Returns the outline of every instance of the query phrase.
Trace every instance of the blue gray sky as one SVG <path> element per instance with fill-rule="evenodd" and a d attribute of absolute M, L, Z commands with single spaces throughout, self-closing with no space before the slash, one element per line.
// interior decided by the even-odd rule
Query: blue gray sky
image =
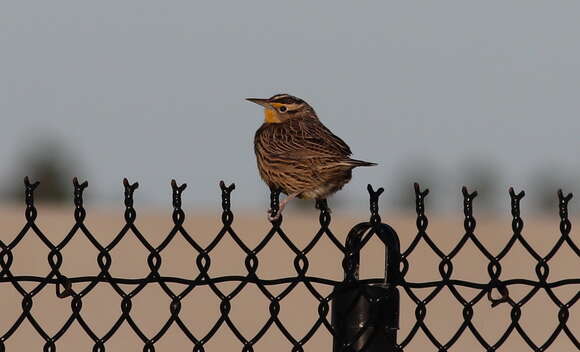
<path fill-rule="evenodd" d="M 169 179 L 188 183 L 187 202 L 195 205 L 216 204 L 219 179 L 237 183 L 234 200 L 237 205 L 263 207 L 265 187 L 258 178 L 252 147 L 253 134 L 263 119 L 258 107 L 243 100 L 247 97 L 267 97 L 283 91 L 296 95 L 312 103 L 324 123 L 351 145 L 355 157 L 380 163 L 379 167 L 359 169 L 343 193 L 349 208 L 366 205 L 365 184 L 385 185 L 389 194 L 397 191 L 403 170 L 417 161 L 428 163 L 440 181 L 432 191 L 458 207 L 459 185 L 466 183 L 464 168 L 477 164 L 498 171 L 500 190 L 512 185 L 532 191 L 534 175 L 542 168 L 557 178 L 576 179 L 580 172 L 579 146 L 580 76 L 580 2 L 560 1 L 446 1 L 442 2 L 268 1 L 219 2 L 124 0 L 82 1 L 8 1 L 0 3 L 0 161 L 0 184 L 5 184 L 19 164 L 20 155 L 34 146 L 34 141 L 48 136 L 57 140 L 80 162 L 74 173 L 88 177 L 94 201 L 118 200 L 123 176 L 140 182 L 140 204 L 162 205 L 170 202 Z M 495 196 L 504 203 L 506 195 L 500 192 Z"/>

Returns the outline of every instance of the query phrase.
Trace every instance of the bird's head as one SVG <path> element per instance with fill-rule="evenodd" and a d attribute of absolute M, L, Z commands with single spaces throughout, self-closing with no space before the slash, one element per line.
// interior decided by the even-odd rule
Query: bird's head
<path fill-rule="evenodd" d="M 280 123 L 293 118 L 300 117 L 308 117 L 317 118 L 314 109 L 307 103 L 303 100 L 294 96 L 287 94 L 278 94 L 267 99 L 251 98 L 245 99 L 251 102 L 255 103 L 264 107 L 265 123 Z"/>

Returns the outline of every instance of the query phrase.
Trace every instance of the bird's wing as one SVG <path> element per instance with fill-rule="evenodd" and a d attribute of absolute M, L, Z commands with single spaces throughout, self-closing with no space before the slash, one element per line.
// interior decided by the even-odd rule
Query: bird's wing
<path fill-rule="evenodd" d="M 327 158 L 346 159 L 351 155 L 351 151 L 349 147 L 342 139 L 335 135 L 318 120 L 309 118 L 303 119 L 295 119 L 290 121 L 290 126 L 280 131 L 284 132 L 278 138 L 274 138 L 275 149 L 277 150 L 276 154 L 284 157 L 298 160 L 302 160 L 314 158 Z"/>

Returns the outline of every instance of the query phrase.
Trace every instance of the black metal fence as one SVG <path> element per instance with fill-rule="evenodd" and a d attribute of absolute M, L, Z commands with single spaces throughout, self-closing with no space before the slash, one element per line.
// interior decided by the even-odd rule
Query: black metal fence
<path fill-rule="evenodd" d="M 516 193 L 510 189 L 513 234 L 499 254 L 491 254 L 475 235 L 476 221 L 473 215 L 473 202 L 478 193 L 463 188 L 465 233 L 449 253 L 443 252 L 427 233 L 428 222 L 424 201 L 428 193 L 415 184 L 417 222 L 417 234 L 407 249 L 400 251 L 395 231 L 381 222 L 378 210 L 379 197 L 383 190 L 374 191 L 369 185 L 371 220 L 354 226 L 344 246 L 329 228 L 331 216 L 325 201 L 318 202 L 320 228 L 304 248 L 298 248 L 281 228 L 282 218 L 272 222 L 272 227 L 255 248 L 249 248 L 232 227 L 234 217 L 230 205 L 234 185 L 220 184 L 222 195 L 222 227 L 212 241 L 204 249 L 183 226 L 186 215 L 182 208 L 181 196 L 186 187 L 172 180 L 173 200 L 173 228 L 158 246 L 153 247 L 135 224 L 136 212 L 133 206 L 133 195 L 139 184 L 124 180 L 125 225 L 109 244 L 101 244 L 85 225 L 86 212 L 83 203 L 83 192 L 88 185 L 74 180 L 74 225 L 60 243 L 52 243 L 36 225 L 37 212 L 33 194 L 39 183 L 31 183 L 25 178 L 25 226 L 12 240 L 0 241 L 0 285 L 13 285 L 22 297 L 22 312 L 6 331 L 0 331 L 0 352 L 6 351 L 6 343 L 26 320 L 45 341 L 43 351 L 57 351 L 59 341 L 75 321 L 93 342 L 93 351 L 105 351 L 108 342 L 125 322 L 142 341 L 143 351 L 155 351 L 156 344 L 172 326 L 177 326 L 187 338 L 193 351 L 206 351 L 206 345 L 220 329 L 229 329 L 239 341 L 241 351 L 253 351 L 256 344 L 271 329 L 278 329 L 292 346 L 292 351 L 303 351 L 318 329 L 325 329 L 334 337 L 334 351 L 404 351 L 420 330 L 437 351 L 449 351 L 461 336 L 469 331 L 485 351 L 499 351 L 510 335 L 518 334 L 533 351 L 547 351 L 559 335 L 567 337 L 576 348 L 580 350 L 580 344 L 569 324 L 571 309 L 580 297 L 578 292 L 568 301 L 562 301 L 553 291 L 562 286 L 579 287 L 580 277 L 549 282 L 550 264 L 563 246 L 568 246 L 576 256 L 575 266 L 579 267 L 580 250 L 571 237 L 571 223 L 568 217 L 568 203 L 572 197 L 559 191 L 560 236 L 546 256 L 540 256 L 523 236 L 524 223 L 520 215 L 520 202 L 525 192 Z M 183 299 L 198 286 L 207 286 L 219 299 L 220 316 L 205 336 L 195 336 L 180 315 Z M 244 336 L 229 315 L 235 297 L 248 285 L 255 285 L 269 302 L 269 316 L 255 336 Z M 132 317 L 132 300 L 148 285 L 159 285 L 172 302 L 168 305 L 169 318 L 153 336 L 147 336 Z M 83 318 L 83 298 L 98 285 L 110 285 L 119 296 L 121 313 L 106 333 L 98 336 Z M 284 300 L 298 284 L 303 284 L 318 302 L 318 318 L 304 336 L 294 336 L 279 317 Z M 540 291 L 544 291 L 558 309 L 556 326 L 545 342 L 536 345 L 521 324 L 522 312 L 527 302 Z M 147 260 L 149 275 L 139 278 L 113 277 L 109 271 L 112 261 L 111 252 L 131 231 L 149 252 Z M 444 342 L 436 338 L 426 320 L 429 304 L 444 288 L 448 288 L 462 309 L 462 321 L 451 338 Z M 96 262 L 100 271 L 96 276 L 66 277 L 59 271 L 64 260 L 61 252 L 74 236 L 85 236 L 98 251 Z M 37 236 L 49 250 L 48 261 L 50 272 L 46 277 L 13 275 L 11 268 L 14 258 L 13 251 L 26 236 Z M 52 337 L 40 325 L 32 312 L 35 296 L 54 285 L 57 297 L 70 299 L 70 316 Z M 195 263 L 200 273 L 195 279 L 162 276 L 159 271 L 163 261 L 164 250 L 176 236 L 182 236 L 197 255 Z M 344 254 L 343 267 L 346 279 L 338 281 L 308 275 L 310 253 L 324 235 Z M 260 254 L 275 236 L 279 237 L 295 255 L 293 263 L 296 275 L 269 280 L 261 279 L 257 273 L 260 262 Z M 473 323 L 475 305 L 487 298 L 493 306 L 501 303 L 511 305 L 510 324 L 496 341 L 487 340 Z M 212 253 L 225 236 L 230 236 L 245 254 L 245 276 L 226 276 L 212 277 L 209 273 Z M 453 261 L 469 240 L 488 260 L 487 277 L 479 282 L 459 281 L 453 277 Z M 387 248 L 386 278 L 358 280 L 359 251 L 375 235 L 379 236 Z M 411 282 L 404 279 L 410 268 L 409 256 L 423 240 L 440 259 L 439 268 L 440 280 L 428 282 Z M 537 280 L 517 279 L 501 280 L 502 262 L 516 242 L 520 243 L 534 261 Z M 414 324 L 407 335 L 397 337 L 399 309 L 399 288 L 414 302 L 414 306 L 402 306 L 401 311 L 415 311 Z M 517 301 L 510 296 L 509 289 L 513 285 L 524 285 L 530 291 Z M 460 294 L 459 287 L 467 287 L 479 291 L 473 298 L 467 299 Z M 321 294 L 313 284 L 326 285 L 335 288 L 330 295 Z M 278 210 L 279 191 L 271 191 L 271 205 L 274 212 Z M 223 292 L 216 284 L 226 282 L 237 283 L 231 292 Z M 288 283 L 287 288 L 277 295 L 271 292 L 268 286 Z M 431 292 L 422 300 L 413 290 L 431 287 Z M 185 288 L 177 293 L 169 287 L 170 282 L 181 284 Z M 30 292 L 23 287 L 22 282 L 38 283 Z M 124 291 L 119 285 L 133 285 L 131 292 Z M 77 288 L 79 283 L 87 284 L 83 289 Z"/>

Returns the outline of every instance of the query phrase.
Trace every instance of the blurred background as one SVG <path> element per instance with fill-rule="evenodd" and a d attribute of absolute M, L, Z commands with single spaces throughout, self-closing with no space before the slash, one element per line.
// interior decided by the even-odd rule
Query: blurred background
<path fill-rule="evenodd" d="M 264 118 L 259 108 L 243 100 L 247 97 L 266 97 L 285 91 L 303 98 L 312 104 L 325 124 L 351 145 L 355 157 L 380 163 L 378 167 L 355 170 L 355 178 L 331 205 L 357 209 L 367 206 L 363 187 L 368 183 L 386 186 L 385 206 L 407 208 L 413 181 L 418 180 L 431 188 L 441 210 L 460 206 L 459 189 L 464 184 L 480 190 L 482 208 L 505 209 L 508 186 L 527 189 L 529 206 L 544 210 L 560 186 L 572 191 L 579 190 L 580 160 L 575 153 L 580 147 L 577 93 L 580 89 L 580 44 L 578 40 L 580 3 L 519 2 L 426 4 L 421 2 L 390 3 L 317 2 L 300 1 L 282 4 L 267 2 L 203 3 L 142 1 L 61 2 L 11 2 L 0 5 L 0 77 L 0 161 L 0 183 L 5 200 L 12 200 L 14 191 L 19 192 L 23 174 L 53 183 L 68 191 L 71 174 L 90 180 L 90 203 L 118 201 L 122 176 L 141 182 L 143 204 L 165 206 L 169 203 L 169 179 L 190 183 L 189 205 L 203 207 L 217 202 L 217 180 L 237 183 L 236 206 L 265 208 L 265 187 L 258 178 L 252 147 L 253 134 Z M 67 199 L 54 191 L 51 196 L 58 200 Z"/>
<path fill-rule="evenodd" d="M 38 220 L 56 243 L 72 225 L 72 176 L 90 181 L 85 199 L 91 227 L 105 242 L 122 227 L 122 177 L 141 183 L 135 197 L 141 226 L 157 241 L 170 229 L 171 179 L 189 184 L 183 198 L 203 241 L 209 241 L 219 228 L 220 194 L 218 180 L 237 184 L 232 197 L 237 229 L 254 242 L 269 228 L 265 218 L 269 193 L 257 174 L 252 146 L 254 133 L 264 119 L 260 109 L 243 98 L 265 97 L 284 92 L 303 98 L 315 108 L 323 123 L 350 145 L 356 158 L 377 162 L 378 167 L 357 169 L 349 186 L 329 200 L 335 220 L 335 233 L 343 240 L 350 226 L 367 217 L 368 199 L 366 184 L 386 187 L 382 202 L 383 217 L 399 230 L 404 249 L 415 235 L 413 181 L 431 189 L 427 209 L 443 247 L 449 251 L 462 233 L 461 185 L 480 191 L 474 207 L 494 253 L 500 251 L 510 235 L 508 186 L 527 190 L 522 209 L 533 225 L 526 227 L 544 255 L 558 237 L 557 188 L 580 194 L 580 118 L 580 40 L 580 3 L 559 1 L 423 2 L 326 2 L 298 1 L 275 3 L 270 1 L 214 2 L 129 0 L 77 1 L 49 1 L 4 2 L 0 4 L 0 198 L 3 241 L 10 241 L 23 225 L 23 176 L 42 181 L 37 196 L 44 201 Z M 86 242 L 72 244 L 63 264 L 69 275 L 95 274 L 95 252 Z M 285 219 L 289 233 L 316 233 L 317 216 L 312 203 L 295 201 Z M 46 275 L 46 248 L 35 239 L 20 252 L 26 259 L 13 265 L 24 273 Z M 130 244 L 116 254 L 125 276 L 139 276 L 146 266 L 145 256 L 135 258 Z M 534 275 L 534 261 L 513 257 L 514 276 Z M 562 277 L 579 274 L 573 252 L 567 252 L 561 263 Z M 333 252 L 335 259 L 317 273 L 340 279 L 340 257 Z M 242 269 L 243 258 L 224 250 L 223 260 L 239 260 L 225 265 L 223 273 Z M 173 268 L 185 276 L 193 264 L 189 250 Z M 480 281 L 488 263 L 483 257 L 466 276 Z M 296 297 L 297 313 L 295 323 L 315 310 Z M 18 313 L 21 296 L 8 287 L 14 301 L 3 306 Z M 20 350 L 30 342 L 25 332 L 10 342 Z M 413 309 L 402 313 L 402 326 L 408 330 L 413 321 Z M 437 268 L 438 258 L 418 257 L 424 268 Z M 291 269 L 293 257 L 272 262 Z M 544 317 L 545 302 L 537 301 L 537 317 Z M 111 292 L 113 314 L 118 314 L 118 298 Z M 569 349 L 570 342 L 558 340 L 561 352 Z M 123 342 L 115 339 L 112 350 L 123 350 Z M 150 315 L 167 314 L 166 305 Z M 417 274 L 415 280 L 429 280 L 428 274 Z M 377 269 L 367 275 L 381 275 L 380 260 Z M 458 323 L 449 321 L 449 335 Z M 0 335 L 8 325 L 0 325 Z"/>

